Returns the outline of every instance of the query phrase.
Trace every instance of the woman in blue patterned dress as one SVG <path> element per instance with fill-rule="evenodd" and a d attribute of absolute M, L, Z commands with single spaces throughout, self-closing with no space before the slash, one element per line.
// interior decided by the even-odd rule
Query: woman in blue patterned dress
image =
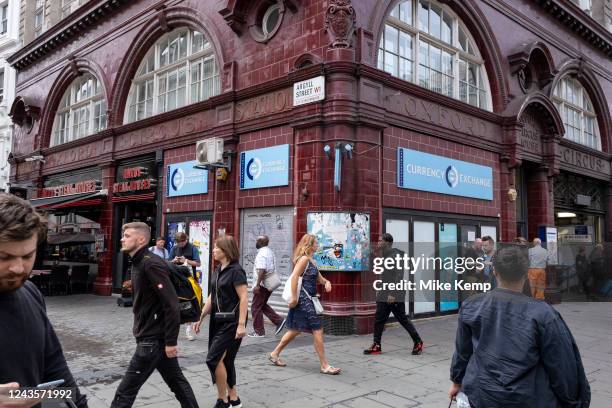
<path fill-rule="evenodd" d="M 321 275 L 312 257 L 318 248 L 316 236 L 307 234 L 302 237 L 295 250 L 293 260 L 295 266 L 290 277 L 293 295 L 292 300 L 289 304 L 290 309 L 287 316 L 285 326 L 288 330 L 275 349 L 268 356 L 269 360 L 276 366 L 285 367 L 286 363 L 278 357 L 286 346 L 302 332 L 312 333 L 314 341 L 314 347 L 320 359 L 320 373 L 334 375 L 339 374 L 341 369 L 331 366 L 328 362 L 324 351 L 322 320 L 316 313 L 313 302 L 305 295 L 304 290 L 312 297 L 316 295 L 316 283 L 323 284 L 326 292 L 330 292 L 332 288 L 330 282 Z M 302 277 L 302 290 L 297 294 L 299 277 Z"/>

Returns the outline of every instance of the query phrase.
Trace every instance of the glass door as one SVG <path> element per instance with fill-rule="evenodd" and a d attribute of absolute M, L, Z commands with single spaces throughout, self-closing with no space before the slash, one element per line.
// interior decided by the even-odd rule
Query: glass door
<path fill-rule="evenodd" d="M 457 224 L 438 223 L 438 250 L 439 256 L 443 261 L 448 258 L 455 259 L 459 256 L 458 252 L 457 233 Z M 458 309 L 458 293 L 454 288 L 454 283 L 457 279 L 455 269 L 449 268 L 445 268 L 445 266 L 450 266 L 450 262 L 443 262 L 440 272 L 440 283 L 451 283 L 453 289 L 441 291 L 439 295 L 440 299 L 440 311 L 444 312 Z"/>
<path fill-rule="evenodd" d="M 423 282 L 435 280 L 436 275 L 435 264 L 431 263 L 421 263 L 414 273 L 414 281 L 418 283 L 414 295 L 414 313 L 416 314 L 436 312 L 436 294 L 434 290 L 421 290 L 419 287 L 419 282 Z M 435 222 L 413 221 L 414 252 L 413 257 L 433 258 L 436 254 L 435 237 Z"/>
<path fill-rule="evenodd" d="M 393 246 L 407 254 L 409 254 L 409 221 L 404 220 L 386 219 L 385 231 L 393 236 L 394 242 Z M 410 311 L 410 298 L 409 293 L 406 293 L 405 302 L 405 310 Z M 410 280 L 410 270 L 405 270 L 403 279 Z"/>

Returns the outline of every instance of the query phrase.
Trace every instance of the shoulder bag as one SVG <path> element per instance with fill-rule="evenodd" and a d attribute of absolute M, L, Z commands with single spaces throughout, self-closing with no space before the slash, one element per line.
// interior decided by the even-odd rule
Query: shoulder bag
<path fill-rule="evenodd" d="M 223 323 L 230 322 L 236 322 L 236 316 L 235 312 L 237 307 L 239 303 L 235 306 L 231 312 L 222 312 L 220 309 L 220 305 L 218 295 L 218 280 L 220 272 L 219 268 L 216 279 L 215 294 L 217 306 L 217 311 L 214 317 L 215 322 Z"/>
<path fill-rule="evenodd" d="M 309 295 L 306 290 L 302 286 L 302 290 L 308 298 L 312 301 L 317 315 L 322 315 L 324 311 L 324 309 L 322 305 L 318 296 L 319 295 L 311 296 Z"/>

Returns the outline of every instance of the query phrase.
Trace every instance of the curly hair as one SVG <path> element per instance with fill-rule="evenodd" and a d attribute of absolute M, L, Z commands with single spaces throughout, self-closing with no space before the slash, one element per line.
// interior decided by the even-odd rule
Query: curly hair
<path fill-rule="evenodd" d="M 38 213 L 36 211 L 29 202 L 11 194 L 4 193 L 0 193 L 0 243 L 19 241 L 24 241 L 29 239 L 36 234 L 39 242 L 46 240 L 47 226 L 47 221 L 45 217 Z"/>

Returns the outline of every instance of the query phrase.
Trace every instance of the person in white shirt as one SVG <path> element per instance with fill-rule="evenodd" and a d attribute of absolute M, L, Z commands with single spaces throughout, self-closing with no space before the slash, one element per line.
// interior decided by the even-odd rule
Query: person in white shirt
<path fill-rule="evenodd" d="M 276 271 L 276 261 L 274 253 L 268 246 L 269 242 L 268 236 L 263 235 L 258 237 L 255 245 L 258 250 L 254 264 L 253 289 L 253 296 L 251 312 L 253 319 L 253 331 L 247 335 L 250 337 L 261 337 L 265 336 L 265 332 L 263 318 L 264 313 L 278 328 L 282 324 L 283 320 L 267 303 L 273 291 L 281 285 L 281 282 Z"/>
<path fill-rule="evenodd" d="M 165 247 L 166 242 L 164 238 L 159 236 L 156 240 L 156 245 L 149 248 L 150 252 L 157 255 L 161 257 L 162 259 L 167 260 L 169 259 L 169 253 L 167 249 Z"/>

